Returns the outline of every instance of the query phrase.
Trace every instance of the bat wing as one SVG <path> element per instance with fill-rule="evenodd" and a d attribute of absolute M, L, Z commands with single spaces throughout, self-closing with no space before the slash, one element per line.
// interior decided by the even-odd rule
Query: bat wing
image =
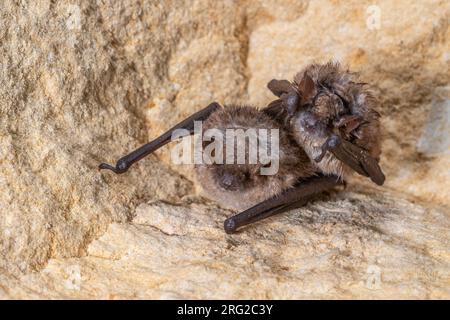
<path fill-rule="evenodd" d="M 342 139 L 336 135 L 332 135 L 324 144 L 322 147 L 322 154 L 314 160 L 320 162 L 327 151 L 329 151 L 341 161 L 358 173 L 371 179 L 375 183 L 379 185 L 383 184 L 385 180 L 385 176 L 380 167 L 377 160 L 370 155 L 368 151 L 344 139 Z"/>

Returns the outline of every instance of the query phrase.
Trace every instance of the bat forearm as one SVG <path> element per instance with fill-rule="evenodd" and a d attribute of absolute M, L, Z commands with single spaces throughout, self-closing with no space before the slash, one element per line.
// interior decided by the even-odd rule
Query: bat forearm
<path fill-rule="evenodd" d="M 237 228 L 247 225 L 284 211 L 290 209 L 304 205 L 315 195 L 331 188 L 341 183 L 338 177 L 334 176 L 317 176 L 301 182 L 292 188 L 285 191 L 280 194 L 262 202 L 240 213 L 225 220 L 224 224 L 224 228 L 227 233 L 231 233 L 235 232 Z"/>
<path fill-rule="evenodd" d="M 172 133 L 178 129 L 183 129 L 188 130 L 192 135 L 194 130 L 194 121 L 202 121 L 206 119 L 215 111 L 221 107 L 219 104 L 214 102 L 176 125 L 154 140 L 140 147 L 118 160 L 115 167 L 105 163 L 99 164 L 99 169 L 108 169 L 118 174 L 125 173 L 132 165 L 151 153 L 165 145 L 171 141 Z"/>

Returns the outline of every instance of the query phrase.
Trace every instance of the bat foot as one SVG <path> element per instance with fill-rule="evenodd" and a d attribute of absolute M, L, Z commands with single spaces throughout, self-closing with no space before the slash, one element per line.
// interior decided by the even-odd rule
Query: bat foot
<path fill-rule="evenodd" d="M 125 161 L 121 161 L 119 160 L 116 165 L 115 167 L 105 163 L 101 163 L 98 168 L 100 170 L 104 170 L 104 169 L 113 171 L 114 173 L 119 174 L 123 173 L 127 171 L 129 167 L 127 163 Z"/>

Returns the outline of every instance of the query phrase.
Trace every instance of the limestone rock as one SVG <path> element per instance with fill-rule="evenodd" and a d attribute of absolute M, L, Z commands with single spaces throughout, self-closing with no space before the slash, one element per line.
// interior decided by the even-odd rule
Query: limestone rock
<path fill-rule="evenodd" d="M 53 259 L 41 272 L 29 274 L 20 278 L 20 282 L 7 293 L 11 296 L 97 298 L 209 299 L 228 298 L 273 299 L 286 298 L 446 298 L 450 297 L 449 224 L 448 214 L 440 208 L 422 206 L 386 193 L 365 194 L 361 189 L 332 194 L 301 208 L 246 228 L 236 235 L 226 235 L 222 229 L 223 220 L 230 213 L 208 204 L 198 203 L 170 204 L 158 201 L 139 205 L 134 222 L 122 224 L 112 223 L 105 234 L 89 246 L 88 256 L 83 258 Z"/>
<path fill-rule="evenodd" d="M 152 114 L 166 125 L 210 102 L 213 94 L 218 99 L 238 95 L 245 85 L 242 73 L 244 63 L 239 55 L 242 46 L 238 36 L 242 22 L 237 6 L 205 1 L 175 5 L 136 1 L 118 2 L 54 1 L 44 0 L 23 5 L 7 0 L 0 3 L 0 165 L 0 208 L 2 216 L 0 220 L 0 268 L 9 273 L 26 272 L 43 268 L 50 257 L 71 257 L 85 253 L 87 244 L 106 230 L 109 223 L 130 220 L 137 202 L 154 198 L 173 200 L 192 191 L 192 183 L 174 173 L 153 155 L 122 176 L 97 172 L 99 162 L 112 162 L 148 140 L 145 120 L 152 101 L 161 96 L 174 101 L 172 105 L 164 105 L 162 114 Z"/>
<path fill-rule="evenodd" d="M 449 298 L 450 155 L 448 151 L 448 88 L 450 81 L 449 39 L 450 4 L 446 1 L 330 1 L 186 1 L 174 2 L 45 0 L 23 3 L 7 0 L 0 3 L 0 298 L 315 298 Z M 112 162 L 213 100 L 225 104 L 250 102 L 261 107 L 273 99 L 264 85 L 272 78 L 290 78 L 307 63 L 335 59 L 361 73 L 362 79 L 373 84 L 383 119 L 383 153 L 381 161 L 388 180 L 384 188 L 375 188 L 362 178 L 353 179 L 348 190 L 330 194 L 304 208 L 275 217 L 230 236 L 222 232 L 222 221 L 231 213 L 199 197 L 190 168 L 171 165 L 167 147 L 134 166 L 128 173 L 117 176 L 96 171 L 99 162 Z"/>

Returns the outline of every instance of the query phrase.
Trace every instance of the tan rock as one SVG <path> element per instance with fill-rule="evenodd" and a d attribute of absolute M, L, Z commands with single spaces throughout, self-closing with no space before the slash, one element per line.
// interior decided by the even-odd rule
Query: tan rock
<path fill-rule="evenodd" d="M 31 2 L 27 7 L 9 0 L 1 2 L 0 37 L 1 65 L 0 90 L 0 208 L 2 216 L 0 220 L 0 267 L 9 273 L 26 272 L 44 267 L 50 257 L 69 257 L 84 254 L 88 243 L 105 231 L 109 223 L 130 220 L 138 202 L 158 198 L 173 200 L 192 191 L 192 183 L 175 174 L 153 156 L 120 177 L 97 172 L 97 165 L 103 161 L 111 162 L 147 140 L 145 121 L 149 102 L 160 96 L 168 100 L 176 98 L 176 103 L 162 105 L 164 112 L 157 116 L 165 126 L 209 102 L 213 95 L 220 100 L 238 95 L 246 85 L 242 75 L 243 62 L 240 57 L 239 29 L 242 21 L 237 6 L 200 0 L 193 5 L 152 4 L 136 1 L 90 4 L 86 2 L 60 1 L 54 4 L 51 0 Z M 173 93 L 166 92 L 175 87 Z"/>
<path fill-rule="evenodd" d="M 8 295 L 53 298 L 69 297 L 84 298 L 152 298 L 156 299 L 177 298 L 189 299 L 248 298 L 255 299 L 280 298 L 450 298 L 449 228 L 450 224 L 447 213 L 442 209 L 419 205 L 383 192 L 367 195 L 361 189 L 331 195 L 300 209 L 289 212 L 250 227 L 235 235 L 226 235 L 222 229 L 222 223 L 228 213 L 209 204 L 196 203 L 175 205 L 157 201 L 139 206 L 133 223 L 111 224 L 107 232 L 89 246 L 87 258 L 53 259 L 42 271 L 21 277 L 17 286 L 9 289 Z"/>
<path fill-rule="evenodd" d="M 36 1 L 24 6 L 9 0 L 0 2 L 0 298 L 414 298 L 450 298 L 449 205 L 450 193 L 448 135 L 448 87 L 450 82 L 449 43 L 450 4 L 446 1 L 411 2 L 400 1 L 330 1 L 209 1 L 148 3 L 134 0 L 124 2 Z M 290 79 L 306 63 L 336 58 L 373 84 L 380 101 L 384 129 L 382 165 L 388 178 L 385 188 L 375 188 L 362 179 L 352 179 L 349 190 L 327 196 L 305 207 L 273 218 L 230 236 L 221 231 L 224 218 L 233 213 L 195 196 L 196 182 L 189 168 L 171 165 L 166 147 L 121 176 L 97 172 L 98 162 L 113 161 L 214 100 L 227 104 L 250 102 L 261 107 L 272 99 L 265 85 L 273 77 Z"/>

